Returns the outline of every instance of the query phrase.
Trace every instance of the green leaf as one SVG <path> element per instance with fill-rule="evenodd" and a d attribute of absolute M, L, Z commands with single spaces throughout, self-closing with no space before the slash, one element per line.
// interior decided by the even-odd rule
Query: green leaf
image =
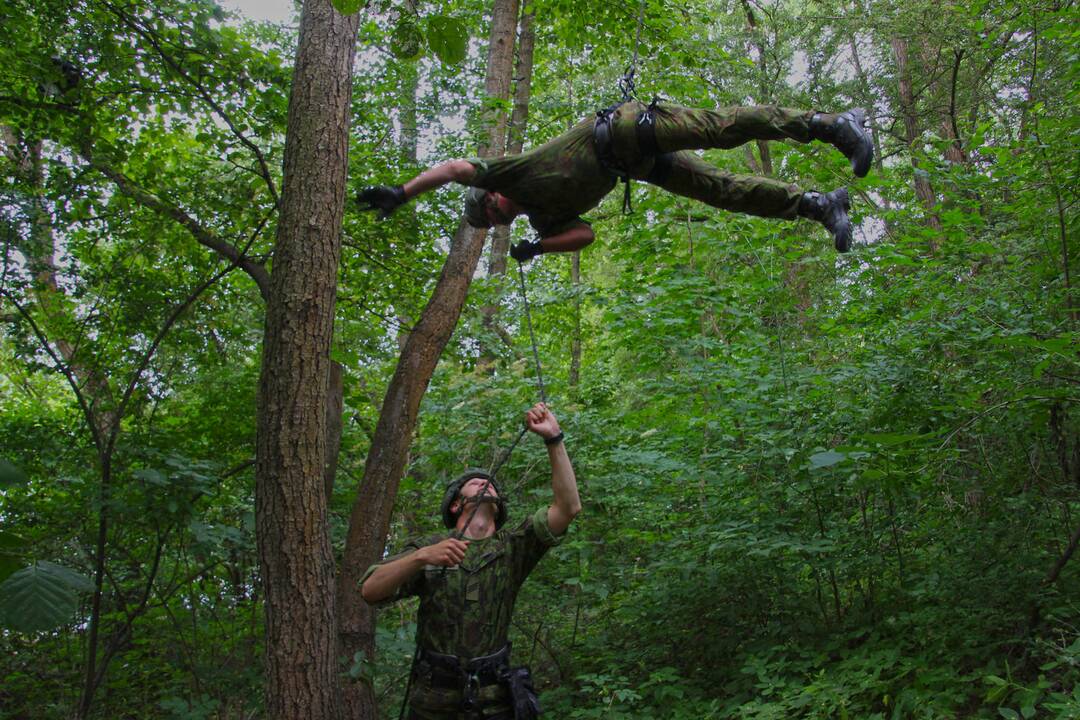
<path fill-rule="evenodd" d="M 364 5 L 364 0 L 331 0 L 333 7 L 342 15 L 347 16 L 357 13 Z"/>
<path fill-rule="evenodd" d="M 26 540 L 12 533 L 0 531 L 0 584 L 23 565 L 20 556 L 27 544 Z"/>
<path fill-rule="evenodd" d="M 168 479 L 165 475 L 158 471 L 153 469 L 140 469 L 133 472 L 134 477 L 154 485 L 161 487 L 169 485 Z"/>
<path fill-rule="evenodd" d="M 78 606 L 78 594 L 93 590 L 92 582 L 84 576 L 60 565 L 44 561 L 40 561 L 14 573 L 0 585 L 0 624 L 13 630 L 26 633 L 51 630 L 71 620 Z"/>
<path fill-rule="evenodd" d="M 390 39 L 390 51 L 396 58 L 407 60 L 417 59 L 423 51 L 423 35 L 414 21 L 407 18 L 401 20 L 394 29 Z"/>
<path fill-rule="evenodd" d="M 1020 715 L 1015 711 L 1009 708 L 1005 707 L 999 707 L 998 711 L 1000 715 L 1008 720 L 1020 720 Z"/>
<path fill-rule="evenodd" d="M 820 452 L 813 455 L 809 458 L 811 469 L 818 469 L 833 466 L 847 459 L 847 454 L 831 451 Z"/>
<path fill-rule="evenodd" d="M 24 472 L 19 468 L 5 459 L 0 458 L 0 488 L 10 487 L 11 486 L 24 484 L 29 480 Z"/>
<path fill-rule="evenodd" d="M 427 20 L 427 40 L 430 47 L 443 63 L 449 65 L 455 65 L 463 62 L 466 56 L 468 33 L 466 26 L 460 20 L 447 16 L 433 16 Z"/>

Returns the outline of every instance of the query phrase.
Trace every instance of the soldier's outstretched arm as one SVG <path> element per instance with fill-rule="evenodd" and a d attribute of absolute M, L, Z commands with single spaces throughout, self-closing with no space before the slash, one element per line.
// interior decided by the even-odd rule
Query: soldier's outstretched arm
<path fill-rule="evenodd" d="M 473 165 L 467 161 L 458 159 L 446 162 L 430 168 L 402 185 L 391 186 L 383 185 L 366 187 L 358 193 L 357 198 L 360 210 L 378 210 L 381 218 L 386 218 L 407 201 L 424 192 L 452 182 L 466 183 L 475 176 L 476 171 Z"/>
<path fill-rule="evenodd" d="M 451 567 L 460 563 L 468 547 L 468 542 L 454 538 L 448 538 L 437 543 L 420 548 L 413 552 L 379 566 L 364 581 L 361 588 L 361 594 L 364 600 L 371 604 L 377 603 L 394 595 L 400 586 L 420 572 L 428 565 Z"/>
<path fill-rule="evenodd" d="M 424 192 L 452 182 L 466 183 L 475 176 L 476 170 L 472 163 L 462 159 L 449 161 L 432 167 L 404 184 L 404 190 L 407 199 L 411 199 Z"/>
<path fill-rule="evenodd" d="M 554 252 L 571 252 L 584 248 L 594 241 L 595 235 L 590 225 L 584 222 L 580 222 L 560 233 L 543 237 L 538 240 L 521 242 L 511 248 L 509 255 L 520 262 L 525 262 L 537 255 Z"/>
<path fill-rule="evenodd" d="M 562 433 L 554 414 L 542 403 L 538 403 L 526 413 L 526 422 L 529 429 L 544 438 L 547 448 L 552 470 L 553 503 L 548 510 L 548 526 L 554 535 L 562 535 L 580 511 L 581 507 L 575 474 L 562 439 Z"/>

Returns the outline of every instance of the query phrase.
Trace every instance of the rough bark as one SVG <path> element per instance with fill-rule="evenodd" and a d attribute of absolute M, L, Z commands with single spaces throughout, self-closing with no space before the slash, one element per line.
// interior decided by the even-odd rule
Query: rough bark
<path fill-rule="evenodd" d="M 326 417 L 326 449 L 323 473 L 324 486 L 327 503 L 331 500 L 335 483 L 343 429 L 344 389 L 343 367 L 340 363 L 331 361 L 328 382 L 328 393 L 325 407 Z"/>
<path fill-rule="evenodd" d="M 303 8 L 287 123 L 283 191 L 266 320 L 259 392 L 256 474 L 256 522 L 259 558 L 266 602 L 266 718 L 286 720 L 297 718 L 336 720 L 340 717 L 333 558 L 328 531 L 324 470 L 326 459 L 326 403 L 346 176 L 351 76 L 359 17 L 341 17 L 327 0 L 307 0 Z"/>

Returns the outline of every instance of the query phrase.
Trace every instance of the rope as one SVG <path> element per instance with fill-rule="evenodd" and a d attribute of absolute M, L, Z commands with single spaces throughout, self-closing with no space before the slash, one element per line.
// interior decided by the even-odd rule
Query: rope
<path fill-rule="evenodd" d="M 624 102 L 633 98 L 635 90 L 635 83 L 634 79 L 639 53 L 640 42 L 644 20 L 646 1 L 641 0 L 639 10 L 639 15 L 634 50 L 633 58 L 619 82 L 619 87 L 622 92 Z"/>
<path fill-rule="evenodd" d="M 546 405 L 547 401 L 538 349 L 531 319 L 531 313 L 528 301 L 525 279 L 522 264 L 519 260 L 518 266 L 520 289 L 528 327 L 535 366 L 539 394 L 542 402 Z M 493 463 L 488 473 L 492 478 L 496 478 L 501 468 L 509 459 L 513 451 L 528 431 L 526 423 L 519 432 L 517 436 L 498 460 Z M 467 530 L 479 509 L 491 485 L 491 479 L 486 479 L 480 492 L 475 495 L 476 500 L 465 524 L 460 531 L 454 531 L 459 539 L 463 539 Z"/>
<path fill-rule="evenodd" d="M 520 286 L 531 343 L 535 366 L 538 387 L 541 400 L 546 406 L 547 402 L 542 374 L 542 370 L 532 323 L 530 309 L 527 297 L 525 279 L 522 265 L 519 261 L 518 266 Z"/>

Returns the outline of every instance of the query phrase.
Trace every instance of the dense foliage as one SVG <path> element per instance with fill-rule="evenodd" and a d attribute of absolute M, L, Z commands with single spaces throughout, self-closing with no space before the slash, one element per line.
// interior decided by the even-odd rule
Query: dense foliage
<path fill-rule="evenodd" d="M 855 251 L 838 257 L 821 227 L 729 215 L 635 184 L 635 214 L 622 217 L 615 193 L 591 216 L 599 241 L 582 253 L 578 280 L 567 256 L 545 256 L 527 266 L 529 300 L 548 396 L 566 431 L 586 507 L 567 539 L 540 564 L 517 603 L 514 651 L 534 668 L 551 718 L 1074 718 L 1080 716 L 1080 573 L 1072 556 L 1080 536 L 1079 306 L 1071 279 L 1077 253 L 1078 15 L 1073 2 L 977 3 L 647 0 L 638 71 L 639 92 L 697 106 L 765 102 L 808 108 L 870 107 L 881 161 L 866 180 L 853 181 L 843 158 L 820 145 L 773 144 L 705 155 L 733 172 L 766 172 L 808 188 L 850 187 L 860 223 Z M 263 311 L 260 271 L 273 238 L 294 32 L 232 19 L 209 0 L 7 2 L 0 14 L 0 231 L 4 245 L 0 306 L 0 718 L 70 718 L 96 677 L 85 717 L 247 718 L 261 713 L 262 615 L 252 511 L 255 402 Z M 363 12 L 354 89 L 351 184 L 400 181 L 428 162 L 473 154 L 479 126 L 485 4 L 452 0 L 436 3 L 371 3 Z M 459 214 L 458 189 L 445 189 L 383 223 L 350 209 L 345 222 L 334 358 L 345 366 L 345 430 L 330 510 L 339 549 L 399 343 L 425 304 Z M 462 320 L 428 392 L 388 545 L 433 528 L 443 484 L 466 465 L 488 465 L 515 436 L 520 416 L 537 395 L 523 302 L 511 276 L 476 279 Z M 637 4 L 532 0 L 538 38 L 527 144 L 537 144 L 617 97 L 616 82 L 634 51 Z M 385 717 L 395 717 L 411 655 L 411 606 L 381 613 L 376 664 L 342 662 L 349 678 L 373 678 Z M 502 471 L 516 519 L 548 499 L 543 450 L 526 440 Z M 104 566 L 101 608 L 90 606 L 97 562 Z M 257 268 L 222 254 L 223 245 L 241 251 Z M 481 311 L 498 304 L 496 334 Z"/>

